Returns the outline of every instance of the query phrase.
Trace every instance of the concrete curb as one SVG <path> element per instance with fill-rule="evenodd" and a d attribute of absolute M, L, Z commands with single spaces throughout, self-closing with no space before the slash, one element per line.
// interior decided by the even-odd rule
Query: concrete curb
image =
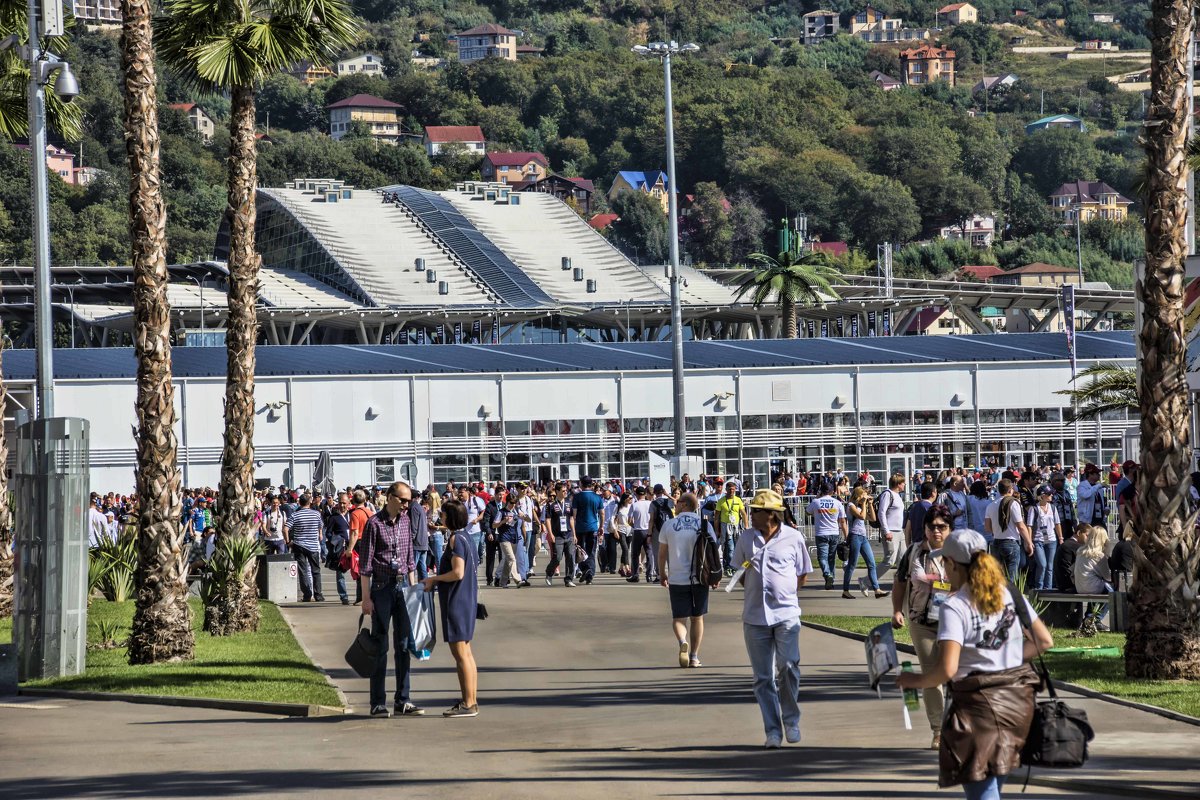
<path fill-rule="evenodd" d="M 295 717 L 340 716 L 347 713 L 347 709 L 328 706 L 291 703 L 280 703 L 240 700 L 167 696 L 77 691 L 31 687 L 21 687 L 18 691 L 19 695 L 49 697 L 94 701 L 111 701 L 180 707 L 200 708 Z"/>
<path fill-rule="evenodd" d="M 352 709 L 342 690 L 332 678 L 328 671 L 314 656 L 296 630 L 294 622 L 286 612 L 287 607 L 277 604 L 276 605 L 282 617 L 288 625 L 294 638 L 310 661 L 316 668 L 320 669 L 327 682 L 335 691 L 340 702 L 346 713 L 352 713 Z"/>
<path fill-rule="evenodd" d="M 1055 679 L 1054 684 L 1055 688 L 1121 706 L 1154 714 L 1175 721 L 1195 726 L 1200 726 L 1200 718 L 1195 717 L 1178 712 L 1109 695 L 1087 687 Z M 802 624 L 813 629 L 862 642 L 866 641 L 865 635 L 818 623 L 807 622 L 802 619 Z M 897 651 L 915 655 L 915 649 L 910 645 L 896 642 Z"/>

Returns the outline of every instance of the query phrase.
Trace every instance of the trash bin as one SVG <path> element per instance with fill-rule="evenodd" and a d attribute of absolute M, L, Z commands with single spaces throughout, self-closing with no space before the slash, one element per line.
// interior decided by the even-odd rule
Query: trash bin
<path fill-rule="evenodd" d="M 276 603 L 286 603 L 297 602 L 299 597 L 298 586 L 298 566 L 291 554 L 267 554 L 259 557 L 257 578 L 260 598 Z"/>

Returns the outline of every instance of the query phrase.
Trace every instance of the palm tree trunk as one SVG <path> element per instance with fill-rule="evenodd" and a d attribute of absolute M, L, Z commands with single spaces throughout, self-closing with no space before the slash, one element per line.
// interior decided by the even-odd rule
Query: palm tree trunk
<path fill-rule="evenodd" d="M 796 313 L 796 303 L 789 298 L 785 296 L 781 300 L 781 312 L 783 324 L 783 337 L 790 339 L 794 339 L 798 337 L 798 327 Z"/>
<path fill-rule="evenodd" d="M 0 618 L 12 617 L 13 601 L 14 556 L 12 546 L 12 519 L 7 482 L 7 473 L 8 447 L 3 422 L 6 412 L 6 390 L 3 378 L 2 363 L 0 363 Z M 0 328 L 0 356 L 2 356 L 4 335 Z"/>
<path fill-rule="evenodd" d="M 155 62 L 151 28 L 152 7 L 148 0 L 122 0 L 122 28 L 121 47 L 126 148 L 131 180 L 129 197 L 134 287 L 134 346 L 138 364 L 136 404 L 139 428 L 137 447 L 138 535 L 137 600 L 127 654 L 131 665 L 192 658 L 195 644 L 187 601 L 186 565 L 181 524 L 180 480 L 174 424 L 176 420 L 171 365 L 171 328 L 167 296 L 166 241 L 166 214 L 160 178 Z"/>
<path fill-rule="evenodd" d="M 1183 280 L 1188 202 L 1186 152 L 1188 125 L 1187 75 L 1191 67 L 1188 54 L 1193 28 L 1193 4 L 1184 0 L 1152 0 L 1151 102 L 1148 111 L 1145 137 L 1147 154 L 1146 267 L 1136 287 L 1143 311 L 1139 340 L 1142 467 L 1137 477 L 1139 524 L 1125 657 L 1127 676 L 1150 679 L 1200 679 L 1200 606 L 1196 601 L 1200 570 L 1200 550 L 1192 518 L 1187 511 L 1190 463 L 1188 396 L 1183 306 Z"/>
<path fill-rule="evenodd" d="M 254 384 L 255 352 L 258 330 L 256 307 L 260 258 L 255 244 L 256 188 L 255 92 L 252 87 L 238 86 L 232 92 L 230 153 L 228 163 L 228 189 L 226 215 L 230 232 L 226 381 L 224 442 L 219 490 L 220 503 L 216 533 L 219 539 L 253 537 L 254 424 L 255 420 Z M 240 592 L 234 619 L 227 619 L 219 604 L 206 607 L 204 629 L 219 634 L 256 630 L 259 621 L 257 588 L 254 578 L 256 563 L 252 561 L 247 574 L 241 577 L 243 588 Z"/>

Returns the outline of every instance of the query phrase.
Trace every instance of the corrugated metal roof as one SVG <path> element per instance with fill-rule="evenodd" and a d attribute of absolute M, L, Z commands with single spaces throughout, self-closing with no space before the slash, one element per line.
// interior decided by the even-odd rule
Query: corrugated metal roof
<path fill-rule="evenodd" d="M 564 372 L 630 370 L 670 370 L 671 354 L 669 342 L 649 343 L 589 343 L 501 345 L 415 345 L 369 346 L 346 345 L 258 346 L 256 375 L 260 377 L 375 374 L 379 375 Z M 970 336 L 921 336 L 885 338 L 705 341 L 684 343 L 685 368 L 714 369 L 902 364 L 931 365 L 951 363 L 1067 360 L 1065 337 L 1057 333 Z M 56 349 L 54 359 L 56 379 L 122 379 L 136 377 L 136 364 L 132 348 Z M 1078 332 L 1076 353 L 1080 361 L 1134 359 L 1135 351 L 1132 332 Z M 172 353 L 176 378 L 219 377 L 225 374 L 226 352 L 224 348 L 177 347 Z M 7 350 L 3 357 L 5 380 L 33 380 L 36 374 L 34 350 Z"/>

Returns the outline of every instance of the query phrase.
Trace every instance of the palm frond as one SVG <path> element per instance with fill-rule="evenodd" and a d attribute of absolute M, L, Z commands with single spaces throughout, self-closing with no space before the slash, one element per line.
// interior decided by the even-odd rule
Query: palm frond
<path fill-rule="evenodd" d="M 1077 374 L 1074 387 L 1055 391 L 1060 395 L 1070 397 L 1077 410 L 1070 415 L 1068 421 L 1094 419 L 1109 411 L 1139 410 L 1139 397 L 1135 370 L 1111 363 L 1102 363 L 1090 366 Z M 1082 385 L 1078 383 L 1081 379 L 1087 380 Z"/>

